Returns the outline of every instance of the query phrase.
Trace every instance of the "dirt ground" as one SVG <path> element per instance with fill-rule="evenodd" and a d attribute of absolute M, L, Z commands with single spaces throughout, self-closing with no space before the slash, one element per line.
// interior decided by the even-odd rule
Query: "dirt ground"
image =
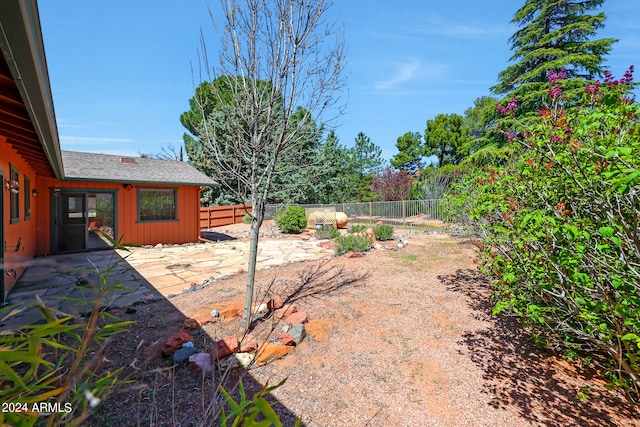
<path fill-rule="evenodd" d="M 122 376 L 134 381 L 107 399 L 93 415 L 89 424 L 96 426 L 148 425 L 165 426 L 218 425 L 213 414 L 219 407 L 220 395 L 215 393 L 222 380 L 226 389 L 233 389 L 240 377 L 250 396 L 268 382 L 272 386 L 286 378 L 286 383 L 269 395 L 284 425 L 292 425 L 297 417 L 306 426 L 563 426 L 640 426 L 637 406 L 626 401 L 623 396 L 606 389 L 599 372 L 564 361 L 561 357 L 535 349 L 515 319 L 491 317 L 490 283 L 476 272 L 474 248 L 463 240 L 441 233 L 414 233 L 404 248 L 372 250 L 357 258 L 335 257 L 329 261 L 313 261 L 260 271 L 257 278 L 258 300 L 278 293 L 308 314 L 307 338 L 288 355 L 263 366 L 254 365 L 240 371 L 199 375 L 184 365 L 175 367 L 159 353 L 162 343 L 175 332 L 180 331 L 186 318 L 243 301 L 246 272 L 170 299 L 137 306 L 134 313 L 120 313 L 122 319 L 136 321 L 129 333 L 112 338 L 107 347 L 102 369 L 126 366 Z M 197 350 L 209 353 L 213 342 L 238 330 L 238 318 L 205 325 L 192 332 Z M 274 341 L 281 328 L 273 316 L 267 316 L 252 333 L 261 341 Z"/>

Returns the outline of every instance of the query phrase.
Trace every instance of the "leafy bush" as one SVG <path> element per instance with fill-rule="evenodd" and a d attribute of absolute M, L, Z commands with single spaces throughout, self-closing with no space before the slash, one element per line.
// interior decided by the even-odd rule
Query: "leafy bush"
<path fill-rule="evenodd" d="M 284 233 L 298 234 L 303 231 L 306 227 L 307 222 L 306 217 L 305 209 L 297 206 L 290 206 L 284 209 L 280 209 L 275 212 L 274 219 L 279 229 Z"/>
<path fill-rule="evenodd" d="M 26 325 L 17 330 L 4 331 L 0 336 L 0 347 L 4 356 L 0 358 L 0 376 L 3 380 L 3 386 L 0 392 L 0 401 L 20 405 L 21 411 L 0 412 L 0 425 L 33 425 L 42 420 L 40 413 L 49 411 L 32 410 L 43 405 L 57 403 L 62 410 L 47 415 L 49 425 L 81 425 L 89 416 L 93 408 L 124 382 L 116 377 L 122 368 L 102 374 L 94 373 L 96 360 L 101 358 L 100 351 L 109 337 L 126 331 L 127 326 L 132 323 L 127 321 L 110 323 L 112 316 L 102 309 L 102 299 L 106 293 L 123 288 L 118 286 L 107 289 L 107 278 L 112 269 L 106 271 L 97 271 L 101 283 L 85 286 L 97 292 L 95 305 L 85 323 L 76 323 L 73 316 L 58 317 L 54 310 L 48 307 L 36 296 L 40 311 L 45 320 L 44 324 Z M 0 311 L 1 322 L 20 312 L 16 307 L 7 307 Z M 78 300 L 79 305 L 85 301 Z"/>
<path fill-rule="evenodd" d="M 373 231 L 377 240 L 383 241 L 390 240 L 392 239 L 394 230 L 392 225 L 385 224 L 381 224 L 383 225 L 375 226 L 373 227 Z"/>
<path fill-rule="evenodd" d="M 252 214 L 248 212 L 243 216 L 242 221 L 242 223 L 247 224 L 251 224 L 252 222 Z"/>
<path fill-rule="evenodd" d="M 348 232 L 351 234 L 361 233 L 365 231 L 368 227 L 366 225 L 360 224 L 355 224 L 350 227 Z"/>
<path fill-rule="evenodd" d="M 336 254 L 342 254 L 350 251 L 357 252 L 364 252 L 370 249 L 372 244 L 371 239 L 367 236 L 356 234 L 342 236 L 336 237 Z"/>
<path fill-rule="evenodd" d="M 319 239 L 334 239 L 340 236 L 340 231 L 336 228 L 332 226 L 324 226 L 320 228 L 315 230 L 315 237 Z"/>
<path fill-rule="evenodd" d="M 469 212 L 479 236 L 483 236 L 482 249 L 484 270 L 495 278 L 496 303 L 494 313 L 511 311 L 521 316 L 538 341 L 563 350 L 571 357 L 581 356 L 603 367 L 612 385 L 637 394 L 640 390 L 640 314 L 639 272 L 640 260 L 640 225 L 638 219 L 640 208 L 640 106 L 628 98 L 632 85 L 632 68 L 621 79 L 616 81 L 608 74 L 604 83 L 587 84 L 578 99 L 568 99 L 563 93 L 563 73 L 550 73 L 549 106 L 538 113 L 540 119 L 524 127 L 506 130 L 506 135 L 514 147 L 515 158 L 507 167 L 478 170 L 475 189 L 465 181 L 472 194 L 456 193 L 451 199 L 472 198 L 473 204 Z"/>

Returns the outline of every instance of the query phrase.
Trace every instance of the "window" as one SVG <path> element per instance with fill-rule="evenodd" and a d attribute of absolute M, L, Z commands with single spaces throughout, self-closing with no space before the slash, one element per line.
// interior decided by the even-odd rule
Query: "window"
<path fill-rule="evenodd" d="M 20 221 L 20 209 L 19 198 L 20 194 L 19 183 L 19 171 L 12 165 L 10 165 L 10 180 L 9 184 L 10 190 L 10 223 L 16 223 Z"/>
<path fill-rule="evenodd" d="M 24 203 L 24 220 L 31 220 L 31 197 L 30 179 L 25 174 L 24 179 L 24 187 L 23 191 Z"/>
<path fill-rule="evenodd" d="M 140 222 L 155 221 L 172 221 L 177 220 L 177 204 L 176 189 L 146 188 L 138 188 L 138 219 Z"/>

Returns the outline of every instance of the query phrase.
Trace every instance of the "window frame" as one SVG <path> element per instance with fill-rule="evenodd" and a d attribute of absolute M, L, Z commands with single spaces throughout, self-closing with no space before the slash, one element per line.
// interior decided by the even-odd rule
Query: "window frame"
<path fill-rule="evenodd" d="M 178 222 L 178 188 L 166 187 L 137 187 L 137 223 L 142 223 L 174 222 Z M 171 191 L 173 195 L 173 218 L 165 218 L 147 219 L 143 219 L 141 208 L 142 205 L 141 200 L 147 191 L 149 195 L 154 192 L 164 192 Z"/>
<path fill-rule="evenodd" d="M 19 180 L 20 174 L 18 169 L 12 164 L 10 164 L 9 181 L 18 181 L 18 192 L 16 193 L 10 191 L 9 201 L 10 207 L 10 224 L 20 223 L 20 199 Z"/>
<path fill-rule="evenodd" d="M 26 221 L 31 220 L 31 182 L 30 178 L 26 175 L 23 176 L 24 198 L 23 202 L 24 212 L 24 220 Z"/>

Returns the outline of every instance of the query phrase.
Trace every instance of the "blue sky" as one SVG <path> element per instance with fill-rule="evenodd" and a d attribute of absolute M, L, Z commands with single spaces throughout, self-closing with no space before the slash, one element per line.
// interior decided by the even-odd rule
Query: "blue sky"
<path fill-rule="evenodd" d="M 96 2 L 83 0 L 39 0 L 40 17 L 59 132 L 62 149 L 113 154 L 136 155 L 141 152 L 159 152 L 164 145 L 181 146 L 184 129 L 179 121 L 180 114 L 185 111 L 197 85 L 191 68 L 198 69 L 198 50 L 201 28 L 205 36 L 210 57 L 216 57 L 219 45 L 210 20 L 206 0 L 113 0 Z M 419 0 L 336 0 L 330 11 L 332 19 L 344 24 L 348 83 L 341 100 L 346 106 L 345 114 L 336 121 L 338 138 L 343 145 L 352 146 L 359 131 L 363 132 L 383 150 L 383 156 L 389 160 L 397 151 L 395 144 L 398 137 L 409 131 L 424 132 L 426 121 L 441 113 L 463 113 L 479 96 L 490 95 L 489 88 L 496 83 L 498 73 L 505 68 L 511 55 L 508 39 L 517 29 L 508 22 L 525 0 L 497 1 L 450 0 L 442 2 Z M 620 38 L 607 59 L 614 76 L 621 76 L 630 64 L 640 68 L 640 2 L 636 0 L 607 0 L 603 7 L 609 18 L 598 36 Z M 210 0 L 211 7 L 216 8 L 219 0 Z"/>

